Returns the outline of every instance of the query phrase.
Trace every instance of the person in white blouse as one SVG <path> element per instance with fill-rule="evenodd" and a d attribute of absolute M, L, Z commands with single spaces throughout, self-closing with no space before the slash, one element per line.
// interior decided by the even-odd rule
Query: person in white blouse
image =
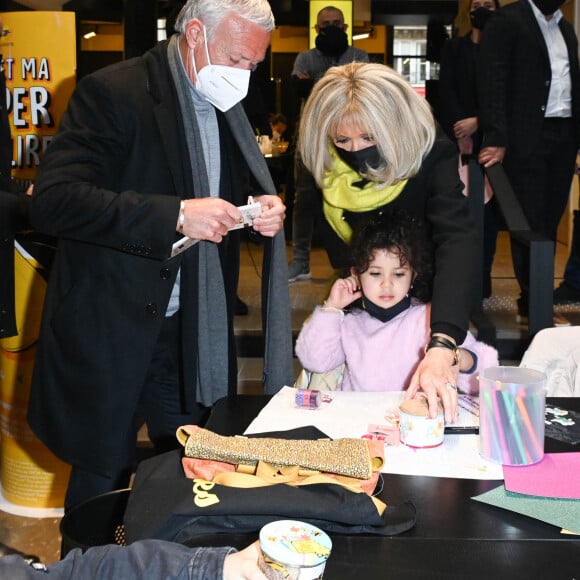
<path fill-rule="evenodd" d="M 486 168 L 501 162 L 532 230 L 555 241 L 558 226 L 567 202 L 580 142 L 580 72 L 578 60 L 578 40 L 572 24 L 565 20 L 560 9 L 564 0 L 519 0 L 501 8 L 488 23 L 480 46 L 478 67 L 479 122 L 484 135 L 479 160 Z M 512 255 L 514 268 L 521 292 L 518 301 L 519 323 L 526 323 L 529 304 L 529 249 L 512 237 Z M 554 325 L 570 325 L 565 319 L 555 316 Z"/>

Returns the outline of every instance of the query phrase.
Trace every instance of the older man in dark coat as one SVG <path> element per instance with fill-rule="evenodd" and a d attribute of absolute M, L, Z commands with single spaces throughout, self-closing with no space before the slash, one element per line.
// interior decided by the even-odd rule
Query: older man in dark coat
<path fill-rule="evenodd" d="M 252 223 L 264 244 L 262 304 L 265 342 L 264 383 L 270 393 L 293 380 L 291 329 L 283 230 L 284 209 L 240 103 L 247 74 L 264 56 L 274 23 L 266 0 L 188 0 L 178 19 L 179 33 L 141 56 L 109 67 L 81 79 L 58 131 L 43 160 L 33 196 L 31 216 L 34 228 L 60 237 L 47 295 L 28 414 L 31 427 L 55 454 L 73 466 L 65 508 L 98 493 L 127 485 L 135 462 L 136 416 L 143 414 L 158 452 L 177 445 L 174 431 L 180 423 L 202 423 L 207 410 L 216 399 L 236 392 L 237 376 L 233 321 L 239 263 L 239 236 L 234 228 L 242 215 L 237 207 L 247 202 L 249 170 L 260 187 L 254 194 L 262 206 L 262 215 Z M 195 244 L 176 254 L 171 248 L 185 236 Z"/>

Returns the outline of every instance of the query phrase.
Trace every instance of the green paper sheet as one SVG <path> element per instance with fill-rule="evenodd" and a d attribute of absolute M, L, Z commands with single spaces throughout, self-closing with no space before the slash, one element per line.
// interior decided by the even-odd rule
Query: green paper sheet
<path fill-rule="evenodd" d="M 505 509 L 534 518 L 539 520 L 571 531 L 575 533 L 580 533 L 580 500 L 574 499 L 563 499 L 526 495 L 507 491 L 503 484 L 492 490 L 472 498 L 477 501 Z"/>

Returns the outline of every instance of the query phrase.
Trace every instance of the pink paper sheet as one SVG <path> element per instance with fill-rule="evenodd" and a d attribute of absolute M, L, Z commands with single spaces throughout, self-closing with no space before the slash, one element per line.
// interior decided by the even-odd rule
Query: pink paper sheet
<path fill-rule="evenodd" d="M 503 470 L 506 490 L 522 494 L 546 497 L 576 499 L 580 499 L 580 458 L 580 453 L 572 452 L 565 453 L 546 454 L 540 462 L 527 466 L 503 466 Z"/>

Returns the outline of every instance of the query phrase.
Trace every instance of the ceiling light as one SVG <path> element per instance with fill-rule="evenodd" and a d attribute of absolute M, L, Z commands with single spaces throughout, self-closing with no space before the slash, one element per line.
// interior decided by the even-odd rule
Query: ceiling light
<path fill-rule="evenodd" d="M 92 27 L 92 28 L 88 30 L 84 35 L 83 33 L 83 38 L 88 40 L 89 39 L 94 38 L 97 34 L 96 27 Z"/>
<path fill-rule="evenodd" d="M 355 27 L 353 31 L 353 34 L 352 39 L 355 40 L 367 39 L 370 38 L 373 33 L 373 28 L 371 27 Z"/>

